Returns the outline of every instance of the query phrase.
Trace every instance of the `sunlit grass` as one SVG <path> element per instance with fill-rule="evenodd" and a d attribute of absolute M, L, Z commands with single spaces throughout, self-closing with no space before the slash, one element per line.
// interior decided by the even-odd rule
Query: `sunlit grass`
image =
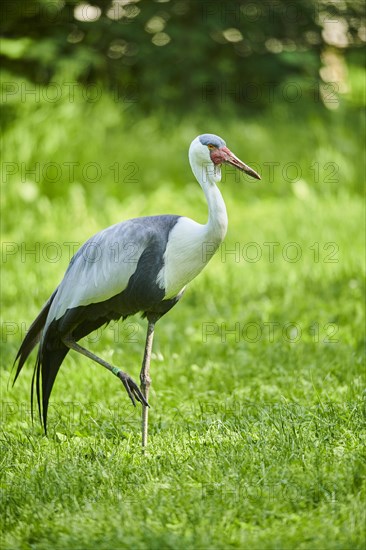
<path fill-rule="evenodd" d="M 64 113 L 45 105 L 8 131 L 7 162 L 99 163 L 105 172 L 99 182 L 62 179 L 55 183 L 28 174 L 24 183 L 20 172 L 11 176 L 3 189 L 2 358 L 1 515 L 4 548 L 309 548 L 362 548 L 364 544 L 364 494 L 363 427 L 364 261 L 363 210 L 359 195 L 358 167 L 350 161 L 360 149 L 341 119 L 330 135 L 316 119 L 306 127 L 297 121 L 279 122 L 276 132 L 270 116 L 258 122 L 216 122 L 210 129 L 189 122 L 167 134 L 151 119 L 128 130 L 108 103 L 92 109 L 81 125 L 82 108 L 65 106 Z M 108 225 L 129 217 L 159 213 L 181 213 L 204 223 L 207 211 L 202 193 L 190 173 L 186 151 L 191 139 L 200 131 L 217 131 L 244 161 L 261 164 L 263 181 L 250 181 L 226 172 L 222 186 L 230 221 L 227 239 L 205 271 L 191 284 L 180 304 L 157 324 L 152 367 L 150 446 L 146 458 L 140 452 L 140 409 L 133 409 L 117 380 L 83 358 L 70 353 L 60 371 L 51 400 L 48 440 L 36 420 L 32 427 L 29 409 L 30 364 L 13 389 L 7 387 L 12 363 L 24 332 L 61 278 L 68 264 L 71 247 Z M 143 320 L 133 317 L 124 324 L 113 325 L 89 339 L 85 344 L 138 379 L 146 328 Z M 314 163 L 338 162 L 338 181 L 328 183 L 324 174 L 317 179 L 309 166 Z M 304 171 L 299 181 L 285 181 L 282 168 L 292 161 Z M 123 182 L 129 161 L 137 165 L 137 182 Z M 272 183 L 263 162 L 281 162 Z M 121 181 L 115 181 L 111 165 L 117 160 L 125 171 Z M 39 126 L 29 129 L 38 116 Z"/>

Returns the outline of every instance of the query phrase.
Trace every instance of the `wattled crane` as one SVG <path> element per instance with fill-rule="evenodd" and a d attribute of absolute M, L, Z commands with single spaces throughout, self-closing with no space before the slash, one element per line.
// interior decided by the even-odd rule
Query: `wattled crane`
<path fill-rule="evenodd" d="M 120 378 L 134 406 L 137 399 L 142 405 L 142 444 L 145 449 L 147 442 L 148 416 L 148 399 L 150 384 L 150 362 L 155 323 L 180 300 L 187 284 L 199 274 L 214 254 L 226 235 L 228 220 L 225 204 L 217 184 L 221 179 L 221 164 L 229 164 L 255 178 L 260 179 L 258 174 L 234 155 L 226 146 L 224 140 L 214 134 L 203 134 L 194 139 L 189 148 L 189 159 L 192 170 L 205 195 L 208 206 L 208 222 L 202 225 L 186 217 L 177 215 L 165 215 L 136 218 L 116 224 L 100 232 L 87 241 L 72 258 L 63 279 L 32 324 L 20 347 L 16 357 L 17 367 L 14 383 L 34 346 L 39 345 L 32 381 L 32 405 L 35 384 L 40 417 L 46 432 L 49 400 L 53 385 L 59 369 L 68 351 L 74 350 L 106 368 Z M 112 365 L 80 345 L 79 340 L 106 323 L 133 315 L 141 311 L 148 322 L 146 342 L 140 376 L 141 390 L 127 373 Z"/>

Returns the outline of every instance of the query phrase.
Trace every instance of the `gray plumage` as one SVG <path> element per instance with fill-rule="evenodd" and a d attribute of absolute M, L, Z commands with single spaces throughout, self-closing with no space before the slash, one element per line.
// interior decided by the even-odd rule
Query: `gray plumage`
<path fill-rule="evenodd" d="M 226 146 L 226 142 L 221 138 L 217 135 L 208 133 L 209 134 L 202 134 L 199 138 L 200 141 L 202 145 L 207 145 L 205 146 L 212 145 L 218 148 L 224 147 Z"/>
<path fill-rule="evenodd" d="M 35 383 L 39 413 L 45 429 L 47 425 L 47 415 L 49 399 L 56 376 L 62 362 L 69 350 L 62 341 L 62 337 L 72 331 L 76 341 L 110 321 L 125 318 L 138 312 L 142 312 L 144 316 L 159 318 L 175 305 L 181 296 L 168 300 L 164 300 L 164 289 L 157 284 L 157 276 L 164 262 L 164 255 L 170 232 L 176 224 L 180 217 L 167 215 L 136 218 L 112 226 L 96 234 L 85 243 L 72 258 L 64 277 L 30 328 L 16 356 L 18 364 L 14 381 L 15 382 L 28 356 L 36 345 L 40 341 L 32 383 L 32 404 Z"/>

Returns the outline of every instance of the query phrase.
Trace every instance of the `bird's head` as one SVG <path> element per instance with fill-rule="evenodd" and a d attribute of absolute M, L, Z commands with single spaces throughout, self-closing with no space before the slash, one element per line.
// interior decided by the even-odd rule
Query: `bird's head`
<path fill-rule="evenodd" d="M 204 166 L 213 163 L 214 167 L 219 169 L 222 164 L 229 164 L 253 177 L 257 179 L 261 179 L 258 173 L 243 162 L 227 148 L 224 140 L 218 136 L 213 134 L 202 134 L 195 139 L 191 144 L 189 152 L 190 159 L 199 165 Z"/>

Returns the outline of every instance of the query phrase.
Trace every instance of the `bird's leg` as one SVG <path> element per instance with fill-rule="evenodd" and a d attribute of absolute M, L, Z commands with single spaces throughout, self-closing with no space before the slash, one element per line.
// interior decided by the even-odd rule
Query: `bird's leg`
<path fill-rule="evenodd" d="M 146 341 L 143 360 L 142 367 L 140 374 L 141 388 L 146 402 L 148 401 L 149 389 L 151 384 L 150 371 L 150 363 L 154 332 L 155 321 L 148 320 L 148 325 Z M 143 402 L 142 409 L 142 443 L 143 451 L 145 451 L 147 445 L 148 425 L 148 408 Z"/>
<path fill-rule="evenodd" d="M 117 376 L 123 384 L 134 406 L 136 406 L 135 399 L 141 403 L 145 409 L 149 407 L 148 403 L 144 396 L 137 385 L 128 374 L 113 366 L 108 363 L 77 343 L 70 333 L 61 339 L 67 347 L 77 352 L 78 352 L 101 365 Z"/>

